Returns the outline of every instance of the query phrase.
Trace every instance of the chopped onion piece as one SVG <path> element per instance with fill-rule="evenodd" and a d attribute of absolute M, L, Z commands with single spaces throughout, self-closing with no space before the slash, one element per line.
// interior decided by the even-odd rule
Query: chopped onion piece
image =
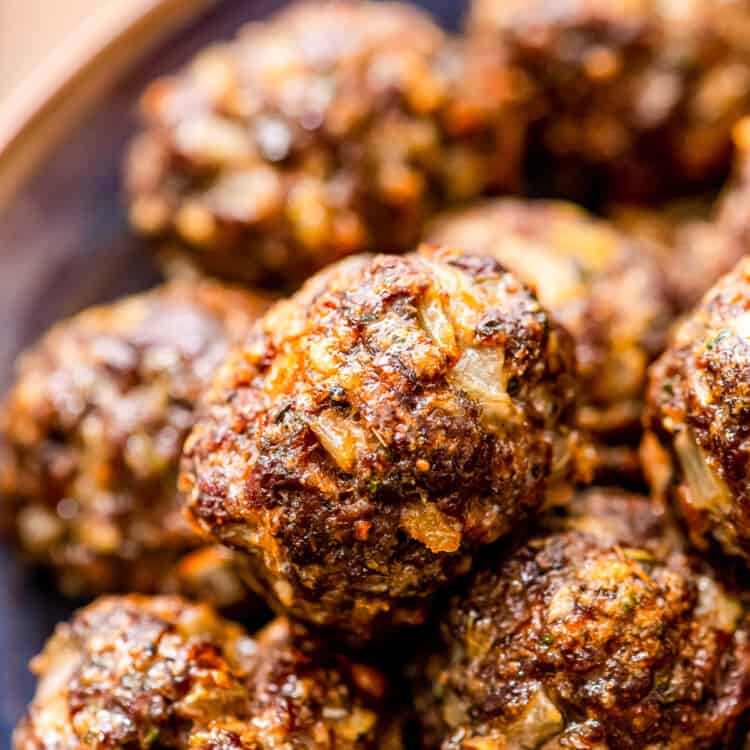
<path fill-rule="evenodd" d="M 561 732 L 565 726 L 562 714 L 546 693 L 544 689 L 540 687 L 528 704 L 522 716 L 508 733 L 508 742 L 507 746 L 509 750 L 521 750 L 527 748 L 538 748 L 545 742 Z"/>
<path fill-rule="evenodd" d="M 422 325 L 434 342 L 443 350 L 454 350 L 456 346 L 456 339 L 453 327 L 437 295 L 431 295 L 420 305 L 419 314 Z"/>
<path fill-rule="evenodd" d="M 324 411 L 316 418 L 309 420 L 308 424 L 317 437 L 323 447 L 331 456 L 340 469 L 347 472 L 352 471 L 358 452 L 364 452 L 367 448 L 367 442 L 365 431 L 357 424 L 339 414 L 335 410 L 329 409 Z"/>
<path fill-rule="evenodd" d="M 540 750 L 545 744 L 563 731 L 564 727 L 564 721 L 561 712 L 549 698 L 541 686 L 528 703 L 523 713 L 515 723 L 509 728 L 505 734 L 471 738 L 464 741 L 463 746 L 475 750 Z"/>
<path fill-rule="evenodd" d="M 489 348 L 472 348 L 466 349 L 448 377 L 455 386 L 463 390 L 480 404 L 488 417 L 507 418 L 513 414 L 513 403 L 506 389 L 503 369 L 504 361 L 504 353 L 501 349 Z"/>
<path fill-rule="evenodd" d="M 403 508 L 401 514 L 401 526 L 410 536 L 423 544 L 434 553 L 453 553 L 459 549 L 462 537 L 461 526 L 460 522 L 441 512 L 434 503 L 426 502 L 412 502 Z"/>
<path fill-rule="evenodd" d="M 724 481 L 718 475 L 708 464 L 691 430 L 684 430 L 677 435 L 674 441 L 675 450 L 682 466 L 686 481 L 690 490 L 692 504 L 699 508 L 723 515 L 727 512 L 731 501 L 730 492 Z"/>
<path fill-rule="evenodd" d="M 437 282 L 436 293 L 443 295 L 446 310 L 459 341 L 467 344 L 472 343 L 479 316 L 486 307 L 478 289 L 467 275 L 445 263 L 436 262 L 423 258 L 424 263 L 429 267 Z"/>

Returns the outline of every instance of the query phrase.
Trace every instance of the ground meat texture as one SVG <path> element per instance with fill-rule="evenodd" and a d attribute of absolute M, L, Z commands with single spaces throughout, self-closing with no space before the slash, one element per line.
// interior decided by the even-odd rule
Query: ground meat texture
<path fill-rule="evenodd" d="M 426 247 L 406 256 L 354 257 L 312 279 L 297 295 L 273 308 L 256 327 L 245 346 L 222 367 L 185 450 L 183 481 L 193 518 L 217 539 L 246 553 L 249 580 L 277 607 L 305 620 L 339 630 L 357 643 L 392 625 L 420 621 L 432 593 L 469 568 L 473 552 L 509 531 L 542 502 L 545 487 L 561 485 L 573 440 L 567 428 L 575 385 L 572 342 L 521 283 L 492 258 Z"/>
<path fill-rule="evenodd" d="M 541 528 L 548 532 L 574 531 L 595 537 L 602 545 L 639 548 L 645 550 L 661 560 L 683 552 L 687 549 L 684 536 L 662 504 L 652 502 L 649 497 L 612 486 L 592 486 L 579 490 L 564 508 L 555 508 L 546 513 L 540 522 Z"/>
<path fill-rule="evenodd" d="M 748 618 L 739 600 L 722 588 L 705 567 L 658 540 L 657 524 L 644 499 L 613 492 L 611 504 L 604 501 L 608 490 L 594 490 L 599 497 L 582 502 L 594 516 L 574 516 L 567 529 L 541 535 L 502 558 L 489 562 L 452 601 L 441 621 L 441 639 L 422 674 L 425 683 L 416 702 L 425 723 L 427 745 L 448 750 L 565 749 L 628 750 L 643 749 L 696 750 L 732 746 L 739 720 L 750 704 L 750 652 Z"/>
<path fill-rule="evenodd" d="M 185 255 L 211 272 L 234 280 L 294 283 L 347 254 L 367 249 L 394 250 L 414 247 L 423 219 L 441 205 L 474 196 L 486 190 L 511 187 L 517 182 L 524 129 L 522 112 L 523 87 L 490 49 L 446 36 L 424 13 L 408 5 L 340 0 L 323 4 L 302 2 L 266 20 L 246 27 L 234 41 L 206 49 L 177 75 L 156 81 L 143 96 L 144 132 L 133 142 L 126 169 L 131 221 L 140 232 L 172 239 L 171 254 Z"/>
<path fill-rule="evenodd" d="M 666 331 L 672 315 L 666 282 L 650 250 L 604 221 L 594 218 L 570 203 L 501 199 L 452 213 L 436 221 L 427 235 L 436 241 L 494 256 L 535 289 L 541 301 L 574 338 L 582 393 L 577 416 L 578 425 L 596 436 L 601 473 L 631 473 L 637 466 L 636 452 L 648 364 L 663 350 Z"/>
<path fill-rule="evenodd" d="M 278 618 L 252 638 L 239 626 L 221 618 L 206 604 L 191 604 L 177 597 L 129 596 L 101 598 L 58 628 L 31 665 L 39 680 L 36 695 L 14 732 L 13 750 L 156 750 L 235 750 L 335 748 L 375 748 L 381 726 L 379 713 L 385 687 L 384 679 L 376 670 L 333 653 L 300 626 Z"/>
<path fill-rule="evenodd" d="M 653 487 L 658 494 L 666 493 L 673 498 L 695 542 L 704 546 L 714 537 L 728 553 L 750 558 L 750 473 L 747 449 L 750 426 L 748 407 L 750 397 L 750 261 L 745 259 L 709 291 L 699 306 L 677 327 L 667 350 L 651 369 L 646 423 L 654 438 L 650 460 L 655 475 L 665 477 Z"/>
<path fill-rule="evenodd" d="M 199 544 L 199 538 L 182 517 L 176 482 L 181 445 L 192 426 L 194 403 L 235 340 L 241 336 L 268 305 L 264 298 L 210 281 L 174 283 L 105 306 L 89 309 L 57 325 L 18 360 L 17 377 L 0 412 L 0 432 L 6 447 L 1 476 L 4 513 L 25 556 L 54 570 L 62 590 L 71 596 L 120 590 L 157 591 L 169 575 L 209 578 L 216 574 L 224 578 L 227 570 L 223 553 L 204 556 L 179 573 L 172 569 L 181 554 Z"/>
<path fill-rule="evenodd" d="M 607 194 L 636 199 L 673 195 L 713 183 L 727 174 L 731 152 L 731 130 L 736 121 L 750 110 L 750 4 L 745 0 L 689 0 L 624 0 L 573 0 L 565 3 L 546 0 L 472 0 L 470 26 L 474 34 L 494 38 L 508 64 L 523 70 L 536 88 L 539 119 L 530 140 L 542 167 L 540 178 L 549 191 L 551 184 L 568 194 Z"/>

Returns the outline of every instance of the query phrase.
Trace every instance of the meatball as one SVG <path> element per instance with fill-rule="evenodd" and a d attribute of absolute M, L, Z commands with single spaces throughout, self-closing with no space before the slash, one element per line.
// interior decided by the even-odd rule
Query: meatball
<path fill-rule="evenodd" d="M 470 28 L 479 37 L 494 39 L 506 64 L 523 70 L 534 86 L 538 120 L 530 132 L 531 148 L 541 167 L 540 179 L 567 194 L 610 195 L 638 199 L 685 193 L 723 178 L 729 167 L 732 127 L 750 108 L 750 4 L 745 0 L 727 0 L 717 3 L 710 0 L 627 0 L 571 0 L 563 3 L 546 0 L 472 0 Z"/>
<path fill-rule="evenodd" d="M 445 750 L 500 748 L 606 748 L 613 750 L 660 748 L 699 750 L 726 746 L 735 736 L 741 716 L 750 706 L 750 651 L 748 617 L 739 599 L 723 587 L 707 567 L 692 560 L 670 543 L 659 542 L 658 522 L 646 500 L 598 489 L 584 499 L 566 529 L 551 530 L 484 566 L 452 601 L 441 621 L 441 641 L 428 660 L 423 676 L 428 679 L 416 702 L 425 724 L 427 745 Z"/>
<path fill-rule="evenodd" d="M 136 138 L 128 155 L 126 181 L 132 222 L 138 231 L 171 239 L 171 251 L 219 275 L 236 280 L 294 283 L 345 255 L 368 249 L 407 250 L 416 241 L 423 219 L 442 204 L 474 196 L 486 190 L 512 187 L 517 181 L 525 127 L 522 84 L 491 49 L 480 43 L 468 45 L 445 34 L 421 10 L 396 3 L 338 0 L 328 3 L 299 3 L 263 22 L 248 25 L 234 41 L 208 48 L 178 75 L 157 80 L 143 96 L 144 132 Z"/>
<path fill-rule="evenodd" d="M 667 477 L 654 487 L 657 494 L 667 493 L 675 502 L 694 542 L 705 547 L 711 539 L 717 540 L 726 552 L 750 559 L 750 466 L 747 449 L 750 427 L 748 416 L 750 387 L 750 259 L 745 258 L 708 292 L 698 307 L 677 327 L 667 350 L 651 369 L 646 424 L 660 449 L 652 452 L 650 463 L 653 474 Z"/>
<path fill-rule="evenodd" d="M 604 545 L 618 545 L 646 550 L 659 559 L 684 552 L 687 548 L 684 538 L 677 525 L 663 506 L 642 495 L 616 487 L 594 486 L 580 489 L 563 508 L 554 508 L 542 517 L 540 527 L 547 532 L 577 531 L 594 537 Z"/>
<path fill-rule="evenodd" d="M 70 623 L 61 624 L 31 665 L 39 680 L 36 695 L 14 732 L 13 750 L 116 749 L 251 750 L 285 748 L 375 748 L 380 727 L 379 712 L 385 684 L 378 671 L 331 652 L 301 626 L 278 618 L 252 639 L 239 625 L 223 620 L 206 604 L 191 604 L 181 598 L 131 595 L 123 597 L 104 597 L 77 613 Z"/>
<path fill-rule="evenodd" d="M 568 336 L 547 314 L 526 287 L 491 257 L 464 255 L 458 251 L 426 247 L 406 256 L 354 257 L 312 279 L 296 296 L 277 305 L 256 325 L 245 346 L 221 368 L 185 448 L 183 480 L 191 516 L 218 540 L 244 552 L 249 582 L 279 609 L 318 625 L 329 626 L 358 643 L 389 626 L 420 621 L 433 592 L 470 567 L 473 552 L 511 530 L 542 503 L 545 487 L 555 493 L 564 487 L 568 455 L 577 453 L 575 434 L 568 429 L 575 387 L 573 346 Z"/>
<path fill-rule="evenodd" d="M 577 416 L 578 426 L 593 433 L 599 448 L 599 470 L 604 473 L 630 474 L 637 470 L 637 445 L 648 364 L 661 352 L 672 311 L 664 278 L 647 247 L 569 203 L 501 199 L 449 214 L 436 222 L 427 236 L 438 242 L 494 256 L 535 289 L 541 302 L 573 336 L 582 391 Z"/>
<path fill-rule="evenodd" d="M 52 328 L 18 363 L 17 377 L 0 412 L 0 440 L 7 446 L 0 476 L 4 513 L 25 556 L 55 570 L 62 591 L 72 596 L 130 589 L 145 592 L 159 591 L 167 580 L 226 577 L 226 556 L 220 552 L 194 559 L 183 571 L 172 570 L 182 554 L 201 543 L 182 516 L 176 484 L 181 446 L 192 425 L 194 404 L 233 341 L 237 340 L 268 305 L 264 298 L 208 280 L 191 283 L 175 282 L 108 305 L 89 309 Z"/>

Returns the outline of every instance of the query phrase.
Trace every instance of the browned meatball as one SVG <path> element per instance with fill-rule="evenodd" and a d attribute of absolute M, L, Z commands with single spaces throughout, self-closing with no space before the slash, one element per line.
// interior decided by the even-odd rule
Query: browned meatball
<path fill-rule="evenodd" d="M 655 486 L 657 493 L 666 491 L 674 498 L 694 541 L 704 546 L 712 536 L 719 541 L 725 551 L 750 559 L 750 466 L 747 448 L 750 437 L 749 405 L 750 401 L 750 259 L 745 259 L 708 292 L 701 303 L 675 330 L 670 346 L 651 371 L 646 422 L 666 452 L 652 454 L 652 474 L 661 475 L 660 461 L 665 461 L 668 471 L 663 487 Z"/>
<path fill-rule="evenodd" d="M 180 598 L 132 596 L 102 598 L 76 614 L 70 623 L 61 624 L 31 665 L 39 680 L 36 695 L 13 735 L 14 750 L 149 750 L 262 750 L 328 748 L 375 748 L 382 725 L 378 715 L 386 683 L 376 670 L 333 653 L 300 626 L 283 619 L 274 620 L 253 639 L 238 625 L 222 619 L 206 604 L 191 604 Z"/>
<path fill-rule="evenodd" d="M 593 433 L 598 443 L 600 472 L 627 474 L 637 470 L 636 450 L 648 364 L 661 352 L 672 312 L 665 281 L 648 248 L 570 203 L 500 199 L 450 214 L 436 222 L 428 236 L 437 242 L 491 255 L 517 274 L 536 291 L 541 301 L 570 333 L 575 341 L 581 396 L 577 417 L 578 426 Z"/>
<path fill-rule="evenodd" d="M 610 546 L 617 545 L 645 549 L 660 560 L 685 551 L 687 547 L 684 537 L 670 515 L 661 504 L 653 502 L 645 496 L 616 487 L 593 486 L 579 490 L 563 508 L 555 508 L 543 517 L 540 524 L 545 531 L 575 531 L 595 537 L 602 544 Z"/>
<path fill-rule="evenodd" d="M 56 326 L 19 360 L 17 377 L 0 414 L 0 433 L 9 453 L 0 477 L 5 509 L 20 547 L 27 556 L 54 569 L 62 590 L 71 595 L 131 589 L 147 592 L 159 590 L 167 577 L 213 578 L 226 565 L 208 557 L 192 561 L 190 570 L 172 571 L 180 555 L 200 542 L 182 517 L 176 480 L 182 444 L 193 423 L 193 406 L 231 345 L 268 305 L 263 298 L 207 280 L 192 283 L 174 283 L 104 306 L 89 309 Z"/>
<path fill-rule="evenodd" d="M 145 128 L 130 150 L 126 172 L 131 221 L 140 232 L 174 239 L 177 251 L 212 272 L 235 280 L 296 282 L 338 258 L 364 249 L 406 250 L 416 242 L 423 219 L 441 205 L 516 184 L 525 126 L 518 100 L 525 88 L 483 44 L 466 45 L 445 35 L 423 12 L 404 4 L 339 0 L 329 3 L 299 3 L 264 22 L 248 25 L 234 41 L 208 48 L 178 75 L 156 81 L 142 98 Z"/>
<path fill-rule="evenodd" d="M 441 622 L 441 642 L 427 662 L 427 686 L 416 702 L 425 723 L 427 745 L 450 750 L 486 750 L 490 748 L 586 749 L 631 750 L 642 749 L 697 750 L 728 746 L 750 704 L 750 626 L 741 602 L 718 583 L 709 570 L 685 556 L 677 546 L 659 541 L 659 523 L 645 499 L 605 490 L 593 490 L 581 503 L 568 528 L 537 537 L 507 556 L 487 564 L 453 600 Z"/>
<path fill-rule="evenodd" d="M 535 86 L 540 118 L 532 138 L 532 150 L 542 150 L 542 179 L 547 187 L 557 180 L 563 191 L 588 190 L 639 199 L 680 192 L 712 183 L 726 174 L 731 154 L 731 130 L 736 121 L 750 110 L 750 3 L 746 0 L 624 0 L 616 2 L 609 0 L 472 0 L 470 26 L 475 35 L 493 38 L 510 65 L 521 68 Z"/>
<path fill-rule="evenodd" d="M 420 621 L 432 593 L 469 567 L 474 551 L 506 533 L 541 504 L 550 473 L 561 483 L 572 440 L 566 426 L 574 393 L 573 348 L 569 338 L 521 283 L 493 258 L 425 247 L 407 256 L 354 257 L 312 279 L 297 295 L 273 308 L 254 330 L 247 343 L 219 372 L 205 409 L 185 447 L 184 481 L 192 517 L 218 540 L 245 552 L 250 582 L 278 608 L 313 623 L 334 627 L 360 642 L 387 625 Z"/>

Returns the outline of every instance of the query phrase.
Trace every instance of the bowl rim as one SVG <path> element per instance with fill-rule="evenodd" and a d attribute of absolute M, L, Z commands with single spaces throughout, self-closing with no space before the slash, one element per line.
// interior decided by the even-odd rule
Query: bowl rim
<path fill-rule="evenodd" d="M 122 3 L 100 5 L 72 32 L 65 37 L 11 92 L 0 105 L 0 214 L 6 208 L 20 186 L 32 173 L 45 154 L 83 117 L 100 93 L 129 66 L 133 64 L 161 41 L 220 0 L 128 0 Z"/>

